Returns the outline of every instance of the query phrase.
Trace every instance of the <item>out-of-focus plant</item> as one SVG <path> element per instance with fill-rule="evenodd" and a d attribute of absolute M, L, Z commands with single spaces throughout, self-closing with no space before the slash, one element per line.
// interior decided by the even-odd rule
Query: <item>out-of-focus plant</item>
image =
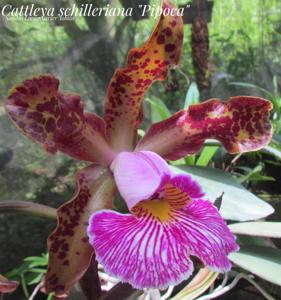
<path fill-rule="evenodd" d="M 19 267 L 15 268 L 7 273 L 6 276 L 11 279 L 19 281 L 23 290 L 24 296 L 28 299 L 34 299 L 36 295 L 43 286 L 42 281 L 47 271 L 48 259 L 48 254 L 43 254 L 40 256 L 36 256 L 28 257 L 24 259 L 24 263 Z M 53 299 L 51 293 L 48 297 L 48 300 Z M 31 289 L 32 286 L 32 291 Z"/>

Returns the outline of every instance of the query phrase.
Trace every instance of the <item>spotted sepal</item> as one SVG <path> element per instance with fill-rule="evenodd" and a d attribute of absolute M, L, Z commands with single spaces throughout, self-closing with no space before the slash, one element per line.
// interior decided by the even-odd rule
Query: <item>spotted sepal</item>
<path fill-rule="evenodd" d="M 169 67 L 177 65 L 179 61 L 183 42 L 183 25 L 182 18 L 178 16 L 172 16 L 170 14 L 160 16 L 159 21 L 149 39 L 142 47 L 131 49 L 128 55 L 126 67 L 116 70 L 110 83 L 109 86 L 105 103 L 105 119 L 111 144 L 115 150 L 131 150 L 136 137 L 136 132 L 142 120 L 142 101 L 145 93 L 154 81 L 158 80 L 162 80 L 166 78 Z M 174 7 L 168 0 L 163 0 L 163 9 L 171 9 Z"/>
<path fill-rule="evenodd" d="M 149 150 L 157 153 L 166 159 L 175 160 L 183 157 L 189 154 L 193 154 L 199 151 L 206 139 L 211 138 L 219 140 L 228 152 L 232 154 L 258 150 L 266 145 L 270 142 L 272 135 L 272 127 L 270 121 L 270 112 L 272 108 L 272 103 L 268 100 L 256 97 L 244 96 L 231 97 L 227 102 L 216 99 L 212 99 L 200 104 L 195 105 L 191 105 L 187 111 L 180 111 L 170 118 L 161 122 L 152 125 L 144 137 L 137 146 L 136 150 Z"/>
<path fill-rule="evenodd" d="M 58 210 L 58 223 L 56 228 L 53 233 L 49 236 L 48 241 L 49 258 L 48 269 L 45 281 L 45 288 L 46 292 L 53 292 L 58 296 L 65 295 L 74 284 L 79 280 L 86 270 L 90 262 L 93 250 L 88 241 L 87 233 L 88 219 L 93 212 L 106 208 L 111 208 L 112 204 L 112 200 L 115 192 L 115 185 L 111 174 L 105 167 L 90 166 L 78 172 L 77 179 L 77 188 L 76 193 L 72 200 L 61 206 Z"/>
<path fill-rule="evenodd" d="M 59 150 L 77 159 L 105 163 L 106 157 L 110 150 L 105 137 L 105 125 L 103 120 L 94 114 L 84 113 L 83 108 L 83 104 L 79 95 L 62 93 L 59 90 L 59 80 L 51 75 L 44 75 L 26 80 L 22 83 L 14 87 L 9 93 L 6 103 L 6 107 L 8 114 L 22 132 L 30 138 L 39 143 L 50 153 L 54 154 Z"/>

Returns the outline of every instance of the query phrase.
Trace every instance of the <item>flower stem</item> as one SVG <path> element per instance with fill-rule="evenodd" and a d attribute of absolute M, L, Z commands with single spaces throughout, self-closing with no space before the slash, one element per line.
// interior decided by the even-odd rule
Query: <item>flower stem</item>
<path fill-rule="evenodd" d="M 56 219 L 57 217 L 56 213 L 56 209 L 48 206 L 36 203 L 25 201 L 2 201 L 4 202 L 0 202 L 0 214 L 3 213 L 23 213 L 35 216 L 48 218 L 51 219 Z"/>

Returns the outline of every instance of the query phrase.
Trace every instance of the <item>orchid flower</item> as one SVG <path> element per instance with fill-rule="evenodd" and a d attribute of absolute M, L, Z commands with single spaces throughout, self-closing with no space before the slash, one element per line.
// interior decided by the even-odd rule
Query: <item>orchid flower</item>
<path fill-rule="evenodd" d="M 270 141 L 272 133 L 269 116 L 272 106 L 269 101 L 257 97 L 237 96 L 226 102 L 216 99 L 212 99 L 179 112 L 168 119 L 151 126 L 145 136 L 138 142 L 137 132 L 142 120 L 142 101 L 145 93 L 154 81 L 165 79 L 169 69 L 179 63 L 183 39 L 183 25 L 181 17 L 162 15 L 148 41 L 140 48 L 132 49 L 129 53 L 126 66 L 115 72 L 109 86 L 105 103 L 104 118 L 84 111 L 82 101 L 78 95 L 59 92 L 59 80 L 51 75 L 44 75 L 27 80 L 10 90 L 6 105 L 8 113 L 19 129 L 30 138 L 39 143 L 51 154 L 60 151 L 74 158 L 90 162 L 89 166 L 78 172 L 76 193 L 72 199 L 58 209 L 58 225 L 48 238 L 49 262 L 45 283 L 47 292 L 54 292 L 57 296 L 65 294 L 82 276 L 88 267 L 93 253 L 108 273 L 138 288 L 163 288 L 179 283 L 193 272 L 192 256 L 197 256 L 208 268 L 224 273 L 232 267 L 226 255 L 238 249 L 235 239 L 214 205 L 204 195 L 199 185 L 189 175 L 175 175 L 165 160 L 174 160 L 198 152 L 207 138 L 218 139 L 230 154 L 258 150 Z M 113 202 L 117 189 L 126 202 L 129 213 L 123 214 L 115 210 Z M 173 8 L 172 3 L 163 0 L 163 8 Z"/>

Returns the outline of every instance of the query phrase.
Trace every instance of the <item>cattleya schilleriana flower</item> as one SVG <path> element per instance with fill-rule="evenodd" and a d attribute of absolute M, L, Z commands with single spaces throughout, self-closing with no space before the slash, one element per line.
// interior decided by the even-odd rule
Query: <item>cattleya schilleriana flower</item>
<path fill-rule="evenodd" d="M 165 79 L 169 68 L 178 64 L 183 40 L 183 26 L 181 16 L 162 16 L 148 41 L 140 48 L 132 49 L 129 54 L 126 67 L 116 71 L 108 87 L 103 119 L 92 113 L 84 113 L 82 101 L 78 95 L 59 92 L 59 81 L 51 75 L 45 75 L 25 81 L 11 90 L 6 103 L 8 114 L 24 134 L 38 142 L 50 153 L 54 154 L 58 150 L 75 158 L 92 163 L 77 174 L 77 188 L 74 198 L 58 209 L 58 226 L 48 238 L 49 264 L 45 282 L 46 290 L 61 295 L 67 292 L 84 273 L 94 252 L 98 260 L 108 273 L 138 288 L 162 288 L 179 283 L 192 273 L 193 266 L 190 256 L 197 256 L 208 268 L 222 272 L 228 271 L 231 265 L 227 257 L 229 253 L 238 249 L 235 239 L 217 210 L 205 196 L 200 187 L 189 175 L 174 175 L 164 159 L 175 160 L 199 151 L 206 137 L 219 140 L 229 153 L 236 153 L 257 150 L 269 142 L 272 132 L 269 120 L 270 102 L 261 98 L 242 96 L 232 98 L 227 102 L 213 99 L 178 112 L 170 118 L 152 126 L 141 140 L 137 141 L 137 132 L 142 120 L 142 98 L 153 81 Z M 116 186 L 126 203 L 130 213 L 124 214 L 114 211 L 113 200 L 116 193 Z M 163 8 L 172 7 L 171 3 L 164 1 Z"/>

